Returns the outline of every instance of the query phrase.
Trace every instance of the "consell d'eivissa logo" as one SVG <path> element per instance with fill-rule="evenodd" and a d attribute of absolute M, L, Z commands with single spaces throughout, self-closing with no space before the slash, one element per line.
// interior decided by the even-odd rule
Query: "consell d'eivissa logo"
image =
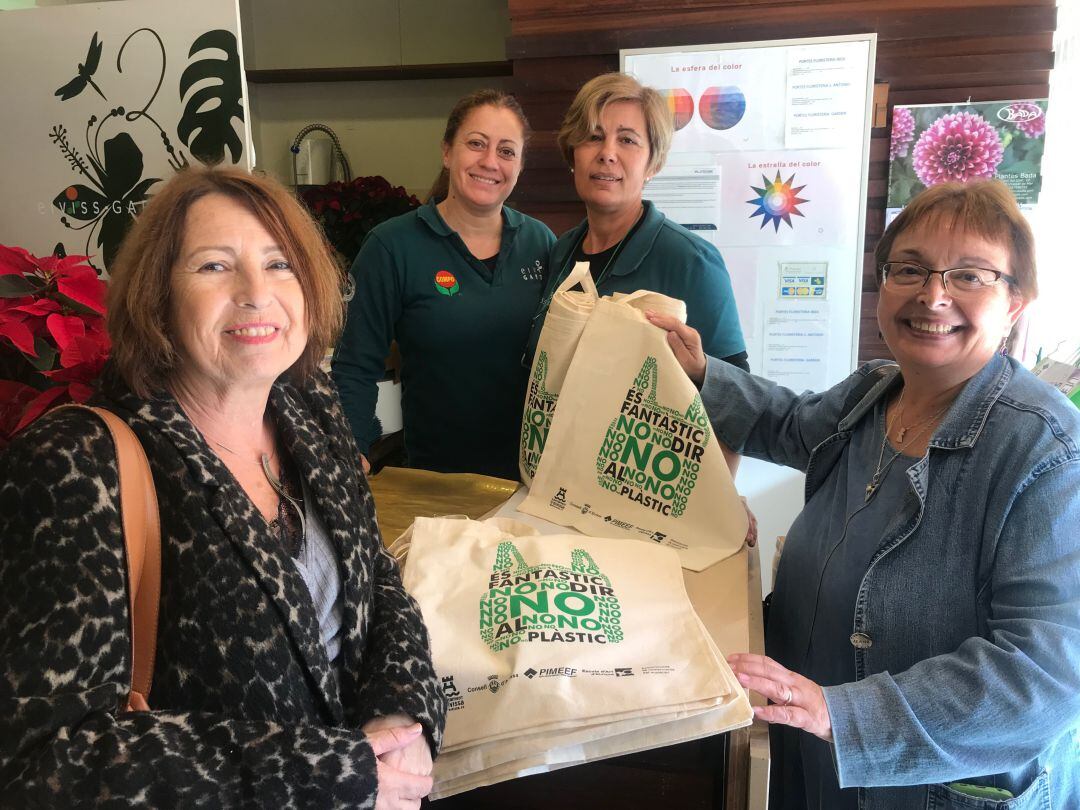
<path fill-rule="evenodd" d="M 529 566 L 513 542 L 501 542 L 498 547 L 487 591 L 481 596 L 479 606 L 479 626 L 482 639 L 494 653 L 523 642 L 560 643 L 615 644 L 623 640 L 620 604 L 610 579 L 601 572 L 590 555 L 582 549 L 573 549 L 570 567 L 545 563 Z"/>

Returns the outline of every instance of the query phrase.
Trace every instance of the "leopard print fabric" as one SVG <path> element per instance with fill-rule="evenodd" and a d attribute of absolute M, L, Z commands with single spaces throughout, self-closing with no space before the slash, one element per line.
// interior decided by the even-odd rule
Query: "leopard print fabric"
<path fill-rule="evenodd" d="M 100 401 L 131 424 L 147 452 L 156 483 L 162 526 L 162 583 L 157 652 L 149 713 L 124 713 L 130 666 L 129 614 L 115 453 L 104 426 L 88 412 L 68 408 L 46 416 L 19 435 L 0 457 L 0 805 L 7 807 L 143 806 L 160 807 L 374 807 L 377 783 L 375 758 L 359 726 L 375 717 L 402 712 L 419 720 L 436 752 L 445 722 L 445 701 L 431 662 L 428 639 L 418 607 L 402 588 L 397 566 L 381 546 L 370 489 L 358 468 L 356 448 L 331 383 L 322 374 L 303 387 L 280 380 L 272 390 L 269 407 L 281 440 L 308 485 L 339 557 L 344 605 L 341 654 L 333 667 L 327 659 L 309 592 L 283 546 L 235 480 L 171 398 L 140 400 L 113 378 L 107 378 Z"/>

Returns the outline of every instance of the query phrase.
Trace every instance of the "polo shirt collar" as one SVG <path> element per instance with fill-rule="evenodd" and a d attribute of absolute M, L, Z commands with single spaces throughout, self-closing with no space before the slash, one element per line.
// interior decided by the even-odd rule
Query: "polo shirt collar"
<path fill-rule="evenodd" d="M 635 233 L 622 247 L 611 270 L 611 274 L 617 276 L 625 276 L 634 272 L 649 254 L 663 226 L 666 217 L 659 211 L 651 201 L 643 200 L 644 211 L 642 215 L 642 220 Z"/>
<path fill-rule="evenodd" d="M 451 229 L 443 219 L 437 210 L 435 201 L 431 200 L 417 209 L 417 216 L 423 222 L 435 233 L 439 236 L 444 237 L 454 236 L 456 232 Z M 502 209 L 502 215 L 504 231 L 514 232 L 519 229 L 523 221 L 522 214 L 504 205 Z"/>

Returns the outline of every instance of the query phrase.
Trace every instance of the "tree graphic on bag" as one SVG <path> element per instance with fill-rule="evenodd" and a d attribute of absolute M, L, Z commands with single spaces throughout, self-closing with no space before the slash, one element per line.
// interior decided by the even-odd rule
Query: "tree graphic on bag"
<path fill-rule="evenodd" d="M 711 427 L 699 395 L 695 395 L 685 413 L 660 405 L 656 398 L 658 371 L 656 357 L 648 356 L 625 396 L 618 414 L 610 423 L 597 458 L 598 483 L 604 488 L 666 516 L 677 517 L 682 515 L 696 483 L 704 452 L 711 436 Z"/>
<path fill-rule="evenodd" d="M 546 385 L 548 370 L 548 357 L 546 351 L 540 351 L 533 368 L 527 394 L 525 411 L 522 423 L 520 447 L 520 458 L 525 470 L 530 478 L 535 475 L 547 438 L 552 418 L 558 399 L 558 393 L 548 391 Z"/>
<path fill-rule="evenodd" d="M 600 644 L 619 643 L 623 638 L 620 604 L 610 579 L 602 573 L 589 553 L 582 549 L 573 549 L 570 567 L 546 563 L 529 566 L 513 542 L 506 541 L 499 543 L 487 591 L 479 600 L 479 621 L 481 638 L 494 653 L 523 642 Z"/>

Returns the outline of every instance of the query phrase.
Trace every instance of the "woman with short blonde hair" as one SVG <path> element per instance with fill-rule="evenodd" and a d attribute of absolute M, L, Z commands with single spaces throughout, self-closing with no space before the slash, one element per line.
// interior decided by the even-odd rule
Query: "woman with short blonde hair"
<path fill-rule="evenodd" d="M 586 206 L 586 220 L 560 237 L 552 249 L 544 297 L 530 336 L 528 356 L 533 355 L 551 295 L 577 262 L 586 261 L 601 295 L 647 289 L 686 301 L 688 323 L 700 332 L 709 352 L 748 369 L 745 348 L 729 274 L 717 248 L 671 220 L 642 196 L 645 186 L 663 167 L 673 139 L 673 114 L 663 94 L 624 73 L 607 73 L 591 79 L 581 87 L 567 111 L 556 141 L 571 171 L 576 191 Z"/>

